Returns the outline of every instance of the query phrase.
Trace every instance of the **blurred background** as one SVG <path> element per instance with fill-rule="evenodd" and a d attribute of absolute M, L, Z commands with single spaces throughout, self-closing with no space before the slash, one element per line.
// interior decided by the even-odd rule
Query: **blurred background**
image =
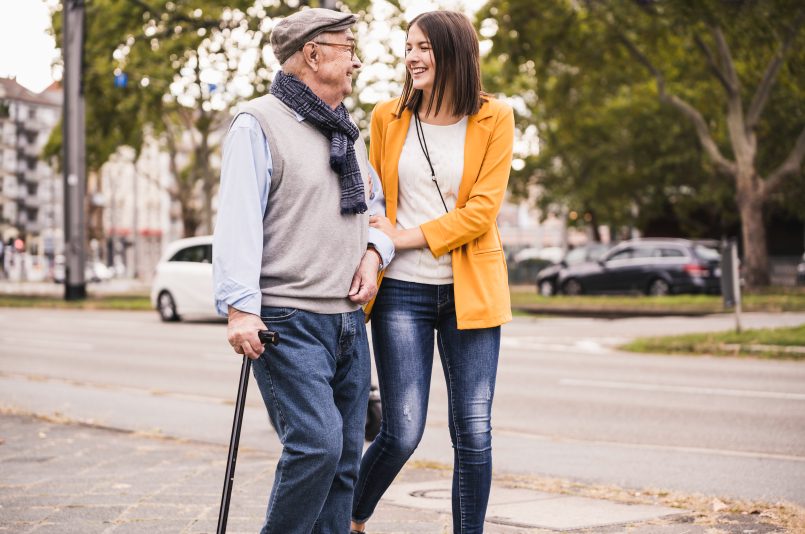
<path fill-rule="evenodd" d="M 786 0 L 673 2 L 647 0 L 612 2 L 573 0 L 342 0 L 238 0 L 234 1 L 86 0 L 82 75 L 86 109 L 86 282 L 96 283 L 115 278 L 151 282 L 160 258 L 174 240 L 213 233 L 221 141 L 238 103 L 267 92 L 278 67 L 267 40 L 276 19 L 305 6 L 347 9 L 361 16 L 356 29 L 363 66 L 347 105 L 367 137 L 372 106 L 400 93 L 406 21 L 426 9 L 458 9 L 472 18 L 480 33 L 485 89 L 510 103 L 516 111 L 517 133 L 509 195 L 498 219 L 513 284 L 538 288 L 537 273 L 546 266 L 560 265 L 571 250 L 591 246 L 595 256 L 577 252 L 570 262 L 595 261 L 619 241 L 642 238 L 683 238 L 708 243 L 716 252 L 727 238 L 738 240 L 743 282 L 747 287 L 795 286 L 805 244 L 805 182 L 801 169 L 805 146 L 805 50 L 802 3 Z M 61 56 L 63 4 L 56 0 L 6 1 L 0 47 L 0 277 L 16 281 L 64 281 L 64 213 L 61 123 L 63 62 Z M 680 261 L 680 269 L 699 261 L 695 254 Z M 648 279 L 630 290 L 651 293 Z M 545 295 L 563 292 L 561 283 L 542 290 Z M 663 256 L 657 248 L 629 255 Z"/>
<path fill-rule="evenodd" d="M 83 532 L 212 532 L 223 460 L 239 363 L 214 312 L 211 261 L 222 139 L 239 103 L 266 93 L 278 68 L 267 39 L 278 18 L 305 7 L 347 9 L 360 15 L 355 30 L 362 67 L 346 104 L 367 139 L 371 108 L 401 91 L 406 22 L 427 9 L 457 9 L 469 15 L 479 32 L 485 89 L 515 109 L 516 133 L 509 191 L 497 219 L 509 269 L 514 320 L 503 326 L 495 402 L 495 473 L 551 494 L 590 497 L 574 510 L 545 497 L 508 518 L 516 531 L 559 519 L 580 529 L 592 515 L 612 529 L 639 532 L 805 532 L 805 176 L 805 2 L 790 0 L 0 0 L 0 429 L 0 462 L 4 470 L 3 520 L 14 533 L 70 526 Z M 445 477 L 454 454 L 447 437 L 448 411 L 439 358 L 435 358 L 427 431 L 412 463 L 412 481 Z M 267 424 L 257 387 L 250 388 L 243 446 L 277 456 L 281 445 Z M 674 524 L 625 527 L 626 519 L 601 512 L 604 500 L 675 508 Z M 268 492 L 271 469 L 239 488 L 243 531 L 254 531 L 264 513 L 264 503 L 250 497 Z M 440 532 L 431 501 L 384 517 L 401 519 L 385 532 Z M 85 109 L 86 170 L 79 162 L 80 128 L 63 138 L 63 112 L 76 109 L 80 79 Z M 199 470 L 199 443 L 216 444 L 208 468 Z M 70 36 L 83 17 L 85 37 L 63 45 L 66 13 Z M 514 528 L 487 524 L 491 533 L 512 533 Z M 144 449 L 166 454 L 152 460 L 141 455 Z M 142 446 L 131 437 L 158 436 Z M 152 483 L 175 480 L 177 489 Z M 182 506 L 169 507 L 174 492 Z"/>

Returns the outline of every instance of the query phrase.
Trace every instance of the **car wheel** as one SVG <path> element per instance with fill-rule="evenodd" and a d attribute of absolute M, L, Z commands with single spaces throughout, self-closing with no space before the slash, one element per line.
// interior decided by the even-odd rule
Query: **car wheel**
<path fill-rule="evenodd" d="M 545 280 L 540 282 L 538 286 L 538 291 L 540 295 L 547 297 L 554 296 L 555 292 L 554 284 L 549 280 Z"/>
<path fill-rule="evenodd" d="M 566 295 L 575 296 L 580 295 L 584 292 L 581 284 L 578 280 L 574 279 L 570 279 L 564 283 L 563 291 Z"/>
<path fill-rule="evenodd" d="M 666 281 L 662 279 L 658 278 L 653 280 L 648 287 L 647 294 L 653 296 L 666 296 L 671 294 L 671 288 L 670 284 Z"/>
<path fill-rule="evenodd" d="M 175 302 L 171 294 L 167 291 L 162 291 L 159 295 L 157 301 L 157 310 L 162 321 L 169 322 L 179 321 L 180 318 L 177 312 Z"/>

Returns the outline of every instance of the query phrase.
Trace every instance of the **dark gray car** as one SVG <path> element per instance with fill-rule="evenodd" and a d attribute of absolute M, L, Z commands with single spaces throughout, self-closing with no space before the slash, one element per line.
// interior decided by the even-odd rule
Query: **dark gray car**
<path fill-rule="evenodd" d="M 678 293 L 720 293 L 720 254 L 712 240 L 707 242 L 669 238 L 627 240 L 614 247 L 598 261 L 581 263 L 561 270 L 556 284 L 563 293 L 570 295 L 604 293 L 624 293 L 637 292 L 653 295 L 666 295 Z"/>
<path fill-rule="evenodd" d="M 552 296 L 558 293 L 558 289 L 557 282 L 561 271 L 567 267 L 579 264 L 598 260 L 609 248 L 609 246 L 601 243 L 589 243 L 589 244 L 577 247 L 567 252 L 561 262 L 545 267 L 538 272 L 536 279 L 536 284 L 538 293 L 544 296 Z"/>

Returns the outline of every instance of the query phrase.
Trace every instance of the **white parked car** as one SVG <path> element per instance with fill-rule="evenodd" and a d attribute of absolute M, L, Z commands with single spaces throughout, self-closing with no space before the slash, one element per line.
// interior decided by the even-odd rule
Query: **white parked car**
<path fill-rule="evenodd" d="M 163 321 L 177 321 L 187 315 L 196 315 L 211 316 L 216 315 L 214 297 L 212 271 L 212 236 L 200 236 L 175 240 L 169 245 L 157 265 L 151 291 L 151 301 Z"/>

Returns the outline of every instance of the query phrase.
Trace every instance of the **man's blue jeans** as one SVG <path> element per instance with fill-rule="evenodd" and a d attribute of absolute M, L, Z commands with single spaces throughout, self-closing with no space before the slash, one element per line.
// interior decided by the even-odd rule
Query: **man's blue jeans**
<path fill-rule="evenodd" d="M 438 333 L 438 347 L 447 386 L 449 410 L 449 429 L 454 451 L 454 471 L 452 497 L 454 533 L 482 532 L 491 483 L 492 464 L 491 445 L 491 413 L 500 343 L 500 327 L 458 331 L 454 304 L 453 285 L 428 285 L 385 278 L 382 283 L 372 314 L 372 336 L 382 403 L 382 420 L 380 432 L 363 457 L 353 505 L 353 519 L 363 523 L 370 517 L 381 497 L 420 442 L 425 425 L 434 351 L 434 330 Z"/>
<path fill-rule="evenodd" d="M 269 414 L 283 445 L 283 451 L 278 463 L 262 533 L 344 533 L 349 531 L 351 504 L 362 449 L 370 379 L 370 359 L 363 310 L 340 314 L 320 314 L 289 308 L 263 307 L 261 314 L 266 326 L 280 334 L 280 343 L 270 346 L 253 365 L 253 372 Z"/>

